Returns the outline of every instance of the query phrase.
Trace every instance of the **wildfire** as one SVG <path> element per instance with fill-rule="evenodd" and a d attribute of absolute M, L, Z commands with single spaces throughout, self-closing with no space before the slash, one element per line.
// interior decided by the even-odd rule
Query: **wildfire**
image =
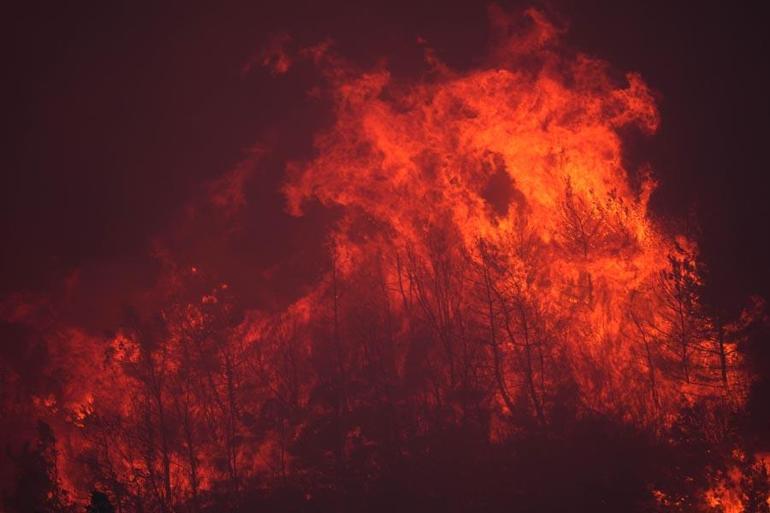
<path fill-rule="evenodd" d="M 332 236 L 338 280 L 353 279 L 367 264 L 378 267 L 387 304 L 411 322 L 428 323 L 436 336 L 444 340 L 448 369 L 470 362 L 453 362 L 468 329 L 500 353 L 500 395 L 516 395 L 520 379 L 539 382 L 538 391 L 530 391 L 531 406 L 544 416 L 550 388 L 559 388 L 548 367 L 563 358 L 579 383 L 585 405 L 593 410 L 614 412 L 639 422 L 660 421 L 694 396 L 705 394 L 740 400 L 743 384 L 733 338 L 711 334 L 705 317 L 697 319 L 697 246 L 685 237 L 668 233 L 647 214 L 647 203 L 655 184 L 645 169 L 635 173 L 636 187 L 623 165 L 620 129 L 631 124 L 648 133 L 657 129 L 658 115 L 651 94 L 639 76 L 631 73 L 618 85 L 609 78 L 604 62 L 582 55 L 565 55 L 559 44 L 558 32 L 538 11 L 528 11 L 531 27 L 507 41 L 496 62 L 465 73 L 452 72 L 431 57 L 429 76 L 415 84 L 393 83 L 386 68 L 362 73 L 347 67 L 334 56 L 315 56 L 330 69 L 331 95 L 336 106 L 336 124 L 316 138 L 317 157 L 309 163 L 295 165 L 285 189 L 291 212 L 301 216 L 303 202 L 314 199 L 345 212 Z M 519 348 L 524 348 L 526 376 L 521 376 Z M 479 317 L 475 301 L 489 305 Z"/>
<path fill-rule="evenodd" d="M 651 135 L 660 123 L 652 93 L 638 74 L 612 79 L 606 62 L 562 48 L 560 31 L 540 13 L 530 9 L 526 26 L 509 35 L 510 19 L 493 10 L 496 46 L 488 63 L 466 71 L 451 70 L 427 50 L 425 75 L 414 81 L 393 78 L 385 65 L 361 71 L 323 45 L 301 52 L 296 59 L 312 59 L 325 76 L 319 97 L 332 103 L 335 121 L 315 138 L 315 157 L 289 164 L 283 190 L 290 213 L 301 217 L 307 204 L 316 202 L 338 213 L 328 244 L 329 260 L 325 275 L 283 312 L 241 311 L 231 290 L 200 266 L 169 265 L 159 288 L 163 306 L 153 319 L 132 318 L 105 341 L 74 327 L 44 329 L 55 369 L 77 369 L 63 375 L 64 387 L 23 406 L 28 416 L 45 419 L 56 434 L 60 480 L 82 500 L 96 486 L 128 511 L 199 511 L 212 497 L 234 497 L 255 482 L 264 487 L 296 479 L 306 498 L 341 485 L 334 477 L 343 463 L 359 457 L 370 475 L 376 475 L 395 454 L 406 454 L 404 437 L 428 434 L 446 425 L 480 425 L 491 444 L 502 444 L 526 430 L 551 436 L 568 410 L 573 419 L 600 414 L 665 440 L 685 410 L 732 411 L 742 407 L 750 380 L 736 348 L 748 320 L 727 323 L 710 314 L 700 301 L 701 280 L 696 242 L 653 219 L 647 205 L 655 186 L 650 169 L 626 169 L 620 132 L 630 127 Z M 700 500 L 724 511 L 741 511 L 735 468 L 721 481 L 698 490 Z M 233 215 L 243 202 L 244 171 L 228 190 L 212 200 Z M 295 58 L 273 48 L 264 62 L 275 62 L 280 74 L 288 73 Z M 38 325 L 38 309 L 11 306 L 18 322 Z M 663 506 L 677 503 L 668 491 L 649 492 Z M 702 428 L 714 441 L 721 436 L 717 421 Z M 308 462 L 296 454 L 306 446 Z"/>

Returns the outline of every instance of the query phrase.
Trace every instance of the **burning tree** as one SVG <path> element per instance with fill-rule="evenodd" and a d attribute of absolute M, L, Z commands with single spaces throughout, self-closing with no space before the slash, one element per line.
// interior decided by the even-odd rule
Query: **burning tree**
<path fill-rule="evenodd" d="M 324 93 L 334 107 L 334 123 L 316 136 L 314 158 L 291 164 L 283 189 L 290 212 L 300 217 L 307 202 L 317 202 L 340 213 L 329 235 L 327 271 L 305 294 L 279 313 L 242 309 L 226 284 L 201 271 L 166 262 L 157 313 L 146 318 L 132 314 L 106 342 L 77 330 L 42 329 L 66 367 L 68 348 L 78 346 L 79 371 L 58 394 L 37 399 L 35 414 L 48 419 L 67 442 L 53 457 L 70 473 L 63 485 L 84 497 L 95 488 L 90 511 L 236 511 L 282 498 L 287 505 L 343 511 L 372 506 L 367 500 L 402 493 L 413 507 L 442 505 L 440 497 L 461 497 L 463 510 L 484 509 L 487 495 L 499 494 L 500 504 L 559 511 L 593 487 L 595 502 L 578 503 L 587 508 L 707 509 L 716 478 L 728 471 L 729 452 L 739 445 L 729 419 L 744 403 L 749 377 L 737 348 L 749 321 L 732 322 L 709 313 L 701 300 L 696 243 L 672 232 L 647 211 L 654 180 L 624 167 L 620 130 L 630 126 L 651 134 L 658 126 L 658 114 L 650 91 L 639 76 L 629 73 L 621 83 L 611 79 L 604 62 L 562 48 L 559 30 L 533 9 L 526 14 L 527 26 L 509 34 L 510 20 L 494 11 L 497 46 L 486 65 L 454 72 L 427 52 L 429 71 L 416 83 L 394 79 L 384 66 L 362 72 L 322 45 L 301 52 L 325 73 Z M 603 442 L 640 462 L 634 473 L 619 465 L 613 475 L 564 476 L 563 463 L 595 456 L 579 452 L 582 442 L 615 465 Z M 746 511 L 766 511 L 767 472 L 757 463 L 743 473 Z M 680 454 L 701 450 L 714 455 L 656 485 L 667 458 L 660 455 L 679 446 Z M 441 465 L 443 455 L 455 455 L 484 478 L 475 481 L 455 466 Z M 417 492 L 409 487 L 416 468 L 439 477 L 418 479 L 425 487 Z M 520 469 L 538 466 L 544 478 L 538 486 Z M 34 324 L 38 320 L 19 310 L 13 320 Z M 16 379 L 11 368 L 2 375 L 7 386 Z M 5 409 L 15 406 L 12 398 L 3 397 Z"/>

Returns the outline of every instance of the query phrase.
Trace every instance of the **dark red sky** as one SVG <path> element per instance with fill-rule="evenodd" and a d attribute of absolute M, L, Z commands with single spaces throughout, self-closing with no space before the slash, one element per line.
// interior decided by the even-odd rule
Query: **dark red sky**
<path fill-rule="evenodd" d="M 150 241 L 161 233 L 177 242 L 194 263 L 202 259 L 250 292 L 254 302 L 270 302 L 275 289 L 289 295 L 316 272 L 307 262 L 316 256 L 321 244 L 318 227 L 328 215 L 293 219 L 283 213 L 279 187 L 285 160 L 308 156 L 312 132 L 327 121 L 325 106 L 305 95 L 317 77 L 311 69 L 300 66 L 279 78 L 260 68 L 242 75 L 241 68 L 273 34 L 287 32 L 299 46 L 332 37 L 339 52 L 366 64 L 388 55 L 395 73 L 410 74 L 419 69 L 423 51 L 414 43 L 419 35 L 428 41 L 442 59 L 454 66 L 468 66 L 483 56 L 486 42 L 486 8 L 483 2 L 349 2 L 281 2 L 214 2 L 190 8 L 191 2 L 139 6 L 134 2 L 78 2 L 75 7 L 56 3 L 18 6 L 3 13 L 3 117 L 8 127 L 2 159 L 2 253 L 0 292 L 45 289 L 74 269 L 86 269 L 95 290 L 112 295 L 153 280 Z M 573 1 L 548 2 L 545 7 L 570 25 L 568 37 L 574 47 L 607 60 L 619 71 L 638 71 L 659 95 L 663 126 L 655 137 L 631 145 L 632 162 L 650 161 L 662 184 L 654 200 L 657 211 L 682 217 L 694 206 L 704 230 L 702 241 L 714 291 L 723 305 L 736 306 L 751 292 L 770 297 L 769 191 L 767 183 L 769 134 L 768 17 L 747 7 L 703 5 L 695 2 Z M 175 220 L 204 184 L 232 168 L 256 142 L 272 150 L 249 186 L 249 213 L 236 235 L 223 244 L 217 237 L 217 226 L 199 225 L 200 233 L 174 233 Z M 505 6 L 523 6 L 527 3 L 500 2 Z"/>

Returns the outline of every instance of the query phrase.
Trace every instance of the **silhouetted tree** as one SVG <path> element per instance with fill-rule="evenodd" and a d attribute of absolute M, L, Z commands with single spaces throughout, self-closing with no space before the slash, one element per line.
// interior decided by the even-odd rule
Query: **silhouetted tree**
<path fill-rule="evenodd" d="M 86 513 L 115 513 L 115 508 L 107 495 L 101 492 L 94 490 L 91 495 L 90 502 L 86 509 Z"/>
<path fill-rule="evenodd" d="M 56 460 L 56 441 L 53 432 L 48 424 L 42 421 L 37 422 L 37 440 L 35 445 L 25 444 L 20 454 L 15 456 L 17 472 L 17 484 L 11 495 L 5 501 L 10 511 L 21 513 L 64 513 L 72 510 L 72 506 L 68 499 L 67 495 L 60 485 Z"/>

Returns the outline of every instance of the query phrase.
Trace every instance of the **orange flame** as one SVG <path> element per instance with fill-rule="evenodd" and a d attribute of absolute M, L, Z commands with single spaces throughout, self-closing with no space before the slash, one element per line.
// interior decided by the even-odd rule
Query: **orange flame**
<path fill-rule="evenodd" d="M 700 278 L 696 243 L 652 220 L 647 204 L 655 186 L 648 169 L 626 170 L 620 130 L 630 126 L 650 134 L 660 123 L 651 91 L 636 73 L 613 81 L 604 62 L 562 49 L 559 30 L 536 10 L 527 11 L 528 26 L 510 34 L 511 19 L 493 9 L 496 44 L 488 65 L 455 72 L 427 51 L 428 72 L 416 83 L 395 79 L 384 66 L 362 72 L 333 53 L 327 43 L 301 53 L 323 69 L 336 118 L 316 139 L 314 159 L 290 164 L 284 190 L 289 212 L 300 217 L 308 202 L 319 202 L 340 214 L 329 240 L 331 266 L 309 292 L 277 315 L 252 310 L 239 315 L 228 285 L 208 280 L 203 268 L 168 264 L 174 257 L 158 249 L 168 269 L 158 288 L 164 301 L 156 320 L 135 320 L 105 341 L 70 326 L 44 329 L 52 348 L 51 367 L 65 374 L 63 389 L 23 406 L 51 424 L 60 439 L 58 461 L 62 484 L 83 499 L 94 486 L 106 489 L 126 508 L 138 496 L 167 512 L 175 504 L 197 504 L 206 493 L 233 492 L 256 475 L 278 482 L 304 471 L 289 449 L 310 427 L 296 412 L 337 419 L 363 403 L 352 383 L 378 379 L 390 405 L 389 387 L 398 382 L 408 391 L 411 411 L 436 411 L 458 423 L 468 412 L 467 396 L 490 411 L 489 439 L 497 444 L 529 424 L 545 431 L 571 392 L 576 416 L 601 413 L 656 434 L 666 433 L 682 408 L 698 404 L 742 405 L 749 379 L 736 348 L 742 323 L 724 324 L 706 313 L 699 299 Z M 245 200 L 241 190 L 250 172 L 242 166 L 212 188 L 212 202 L 236 217 Z M 322 454 L 319 459 L 342 458 L 363 447 L 378 445 L 359 424 L 339 435 L 336 455 Z M 40 306 L 13 300 L 3 307 L 4 319 L 38 325 Z M 726 511 L 741 511 L 727 480 L 704 492 L 705 501 Z M 284 52 L 284 36 L 262 58 L 278 73 L 287 73 L 293 60 Z M 429 431 L 432 416 L 417 413 L 416 431 Z M 340 397 L 333 407 L 317 398 L 330 388 Z M 654 496 L 663 505 L 667 495 L 658 491 Z"/>

